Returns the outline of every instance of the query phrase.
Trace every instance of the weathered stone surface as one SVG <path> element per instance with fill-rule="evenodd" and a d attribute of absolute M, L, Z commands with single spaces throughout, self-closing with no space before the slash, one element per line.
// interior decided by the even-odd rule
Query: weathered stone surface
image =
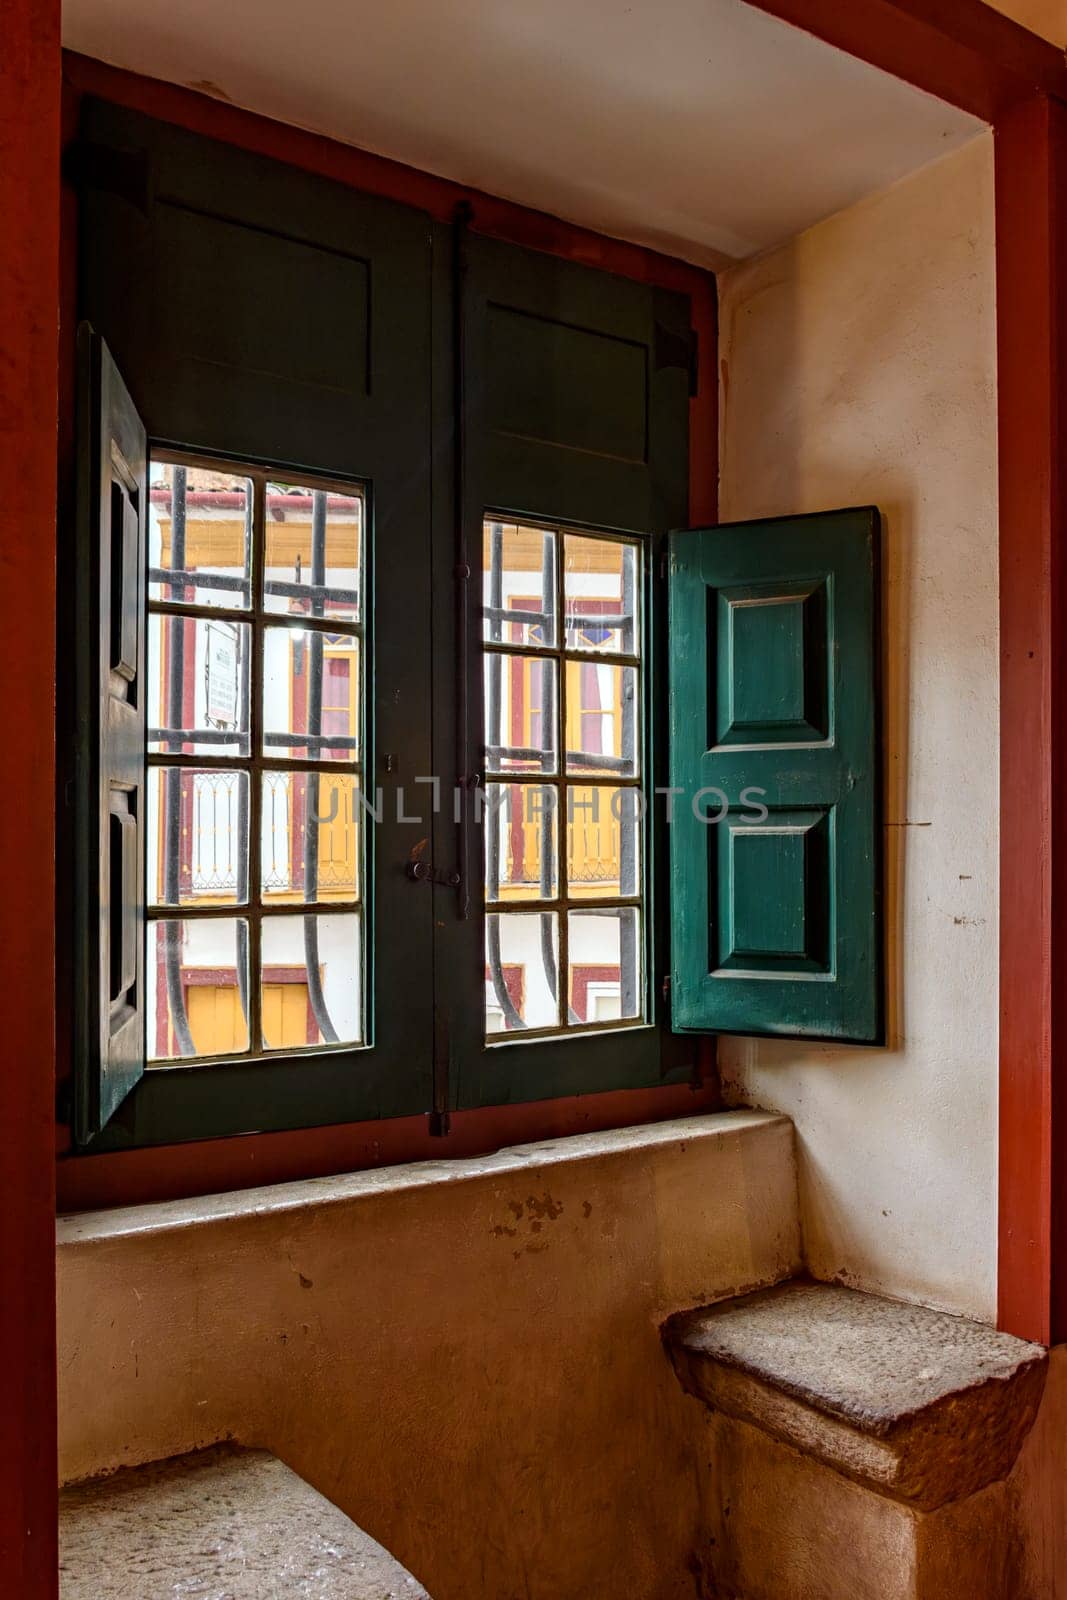
<path fill-rule="evenodd" d="M 66 1488 L 60 1495 L 61 1600 L 248 1600 L 430 1600 L 425 1590 L 390 1554 L 269 1452 L 219 1446 Z"/>
<path fill-rule="evenodd" d="M 658 1326 L 670 1311 L 777 1281 L 797 1269 L 800 1248 L 792 1126 L 786 1119 L 758 1112 L 729 1112 L 569 1138 L 452 1162 L 430 1162 L 60 1219 L 57 1254 L 60 1342 L 61 1474 L 66 1482 L 177 1454 L 228 1436 L 261 1444 L 292 1466 L 405 1562 L 437 1600 L 673 1600 L 693 1591 L 687 1567 L 697 1510 L 692 1448 L 704 1421 L 664 1358 Z"/>
<path fill-rule="evenodd" d="M 794 1281 L 778 1287 L 673 1317 L 663 1329 L 668 1350 L 685 1388 L 717 1410 L 757 1426 L 876 1491 L 928 1511 L 1006 1477 L 1035 1418 L 1048 1364 L 1045 1350 L 965 1319 L 837 1286 Z"/>

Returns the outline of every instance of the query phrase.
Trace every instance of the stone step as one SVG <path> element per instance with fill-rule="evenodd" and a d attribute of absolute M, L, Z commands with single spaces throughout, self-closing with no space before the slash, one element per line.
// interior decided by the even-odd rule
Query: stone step
<path fill-rule="evenodd" d="M 60 1494 L 60 1593 L 63 1600 L 216 1600 L 415 1600 L 430 1600 L 425 1589 L 388 1552 L 282 1462 L 266 1451 L 223 1445 L 133 1468 L 65 1488 Z"/>
<path fill-rule="evenodd" d="M 835 1285 L 793 1280 L 772 1288 L 674 1316 L 663 1326 L 665 1345 L 684 1388 L 717 1411 L 757 1427 L 875 1492 L 928 1512 L 1006 1477 L 1036 1416 L 1046 1376 L 1047 1351 L 967 1319 Z"/>

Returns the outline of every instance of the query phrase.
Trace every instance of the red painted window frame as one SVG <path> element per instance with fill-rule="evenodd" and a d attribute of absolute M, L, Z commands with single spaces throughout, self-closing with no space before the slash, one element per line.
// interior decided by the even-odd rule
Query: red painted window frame
<path fill-rule="evenodd" d="M 1001 755 L 1000 1062 L 998 1314 L 1005 1330 L 1047 1344 L 1067 1339 L 1067 1061 L 1067 833 L 1067 568 L 1063 549 L 1067 432 L 1067 106 L 1037 95 L 1002 116 L 995 128 L 996 176 L 1000 550 Z"/>
<path fill-rule="evenodd" d="M 0 1409 L 0 1571 L 5 1591 L 26 1600 L 55 1600 L 58 1584 L 56 1490 L 55 1143 L 56 765 L 55 729 L 57 561 L 56 557 L 57 301 L 59 294 L 60 0 L 4 0 L 0 106 L 0 317 L 3 379 L 0 383 L 0 482 L 4 483 L 5 513 L 0 529 L 3 621 L 10 687 L 5 695 L 8 748 L 17 763 L 0 789 L 0 836 L 5 842 L 4 894 L 0 903 L 0 941 L 6 953 L 2 1019 L 6 1069 L 0 1073 L 0 1123 L 7 1133 L 0 1193 L 0 1280 L 4 1285 L 4 1313 L 0 1320 L 0 1369 L 5 1375 L 5 1400 Z"/>

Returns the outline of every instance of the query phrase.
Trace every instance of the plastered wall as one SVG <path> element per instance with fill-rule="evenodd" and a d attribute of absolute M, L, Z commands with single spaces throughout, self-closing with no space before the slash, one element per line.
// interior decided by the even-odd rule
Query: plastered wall
<path fill-rule="evenodd" d="M 393 1552 L 438 1600 L 675 1600 L 695 1592 L 691 1564 L 702 1537 L 697 1461 L 700 1413 L 683 1393 L 660 1343 L 659 1324 L 672 1311 L 788 1276 L 800 1263 L 792 1131 L 785 1119 L 722 1113 L 649 1128 L 591 1135 L 450 1164 L 427 1163 L 232 1195 L 60 1219 L 58 1256 L 61 1473 L 66 1480 L 184 1452 L 227 1436 L 271 1449 Z"/>
<path fill-rule="evenodd" d="M 815 1274 L 991 1319 L 995 1310 L 995 1260 L 998 913 L 998 652 L 993 172 L 991 135 L 721 277 L 722 517 L 724 521 L 876 503 L 884 516 L 884 678 L 890 1043 L 888 1049 L 808 1048 L 782 1041 L 722 1040 L 720 1057 L 728 1100 L 781 1109 L 796 1121 L 805 1250 Z"/>

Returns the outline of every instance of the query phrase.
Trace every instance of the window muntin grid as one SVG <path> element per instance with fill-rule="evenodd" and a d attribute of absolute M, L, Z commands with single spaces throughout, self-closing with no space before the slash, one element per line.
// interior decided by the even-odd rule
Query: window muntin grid
<path fill-rule="evenodd" d="M 486 516 L 483 527 L 483 668 L 486 786 L 483 820 L 486 917 L 486 1037 L 495 1042 L 637 1025 L 647 1021 L 645 966 L 645 786 L 643 752 L 644 548 L 641 540 Z"/>
<path fill-rule="evenodd" d="M 148 1055 L 152 1065 L 356 1045 L 365 1041 L 364 830 L 361 782 L 365 716 L 362 663 L 366 553 L 365 494 L 359 486 L 159 451 L 150 463 L 148 584 L 149 640 L 147 895 L 150 990 L 157 1002 L 148 1019 Z M 268 637 L 274 671 L 267 670 Z"/>

